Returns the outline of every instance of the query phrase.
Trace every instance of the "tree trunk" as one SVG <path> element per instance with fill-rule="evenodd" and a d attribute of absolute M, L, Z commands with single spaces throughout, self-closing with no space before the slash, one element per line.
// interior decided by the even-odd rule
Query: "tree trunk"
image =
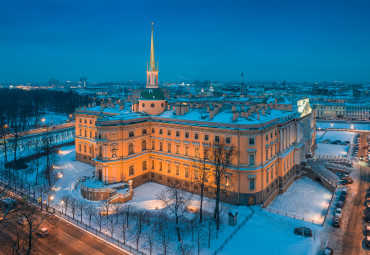
<path fill-rule="evenodd" d="M 179 243 L 181 240 L 181 238 L 179 224 L 178 216 L 176 213 L 176 229 Z"/>
<path fill-rule="evenodd" d="M 200 200 L 201 198 L 200 203 L 200 211 L 199 222 L 202 223 L 202 212 L 203 204 L 204 188 L 204 183 L 203 183 L 199 186 L 201 186 L 201 189 Z"/>

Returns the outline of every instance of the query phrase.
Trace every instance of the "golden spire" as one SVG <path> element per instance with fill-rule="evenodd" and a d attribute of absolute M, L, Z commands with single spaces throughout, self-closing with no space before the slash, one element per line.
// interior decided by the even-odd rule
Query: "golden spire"
<path fill-rule="evenodd" d="M 158 70 L 155 65 L 155 61 L 154 48 L 153 29 L 153 27 L 154 23 L 152 21 L 151 26 L 152 24 L 151 31 L 151 44 L 150 61 L 150 66 L 149 70 L 152 71 L 156 71 Z"/>

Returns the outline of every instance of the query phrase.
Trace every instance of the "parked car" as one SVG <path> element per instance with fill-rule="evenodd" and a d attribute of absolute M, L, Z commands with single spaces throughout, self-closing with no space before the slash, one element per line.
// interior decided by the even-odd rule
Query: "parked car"
<path fill-rule="evenodd" d="M 365 214 L 364 220 L 366 220 L 364 221 L 369 223 L 370 221 L 370 214 Z"/>
<path fill-rule="evenodd" d="M 366 236 L 366 243 L 365 243 L 367 248 L 370 248 L 370 236 Z"/>
<path fill-rule="evenodd" d="M 0 199 L 0 208 L 8 212 L 11 212 L 17 209 L 18 205 L 17 201 L 9 197 L 5 197 L 5 198 Z"/>
<path fill-rule="evenodd" d="M 324 249 L 323 255 L 333 255 L 334 254 L 332 249 L 327 247 Z"/>
<path fill-rule="evenodd" d="M 337 204 L 337 208 L 343 208 L 344 206 L 344 201 L 338 201 Z"/>
<path fill-rule="evenodd" d="M 337 217 L 334 217 L 333 222 L 333 227 L 340 228 L 341 218 Z"/>
<path fill-rule="evenodd" d="M 365 229 L 366 233 L 366 236 L 370 236 L 370 226 L 366 226 L 366 231 Z"/>
<path fill-rule="evenodd" d="M 341 196 L 346 196 L 346 198 L 348 194 L 347 190 L 342 190 L 341 192 Z"/>
<path fill-rule="evenodd" d="M 341 183 L 343 185 L 352 184 L 353 182 L 353 180 L 351 179 L 345 179 L 347 180 L 342 180 Z"/>
<path fill-rule="evenodd" d="M 42 238 L 48 236 L 49 234 L 48 229 L 45 227 L 42 228 L 36 232 L 36 235 Z"/>
<path fill-rule="evenodd" d="M 310 237 L 312 236 L 312 232 L 309 228 L 303 227 L 299 228 L 295 228 L 294 230 L 294 234 L 299 235 L 301 235 L 306 237 Z"/>
<path fill-rule="evenodd" d="M 344 174 L 341 178 L 341 180 L 348 180 L 353 178 L 348 175 Z"/>
<path fill-rule="evenodd" d="M 342 195 L 340 196 L 338 201 L 340 201 L 344 202 L 346 200 L 346 196 Z"/>
<path fill-rule="evenodd" d="M 370 208 L 367 207 L 364 211 L 365 215 L 368 214 L 370 215 Z"/>
<path fill-rule="evenodd" d="M 370 198 L 369 200 L 365 200 L 364 205 L 368 208 L 370 208 Z"/>
<path fill-rule="evenodd" d="M 342 208 L 337 208 L 335 211 L 335 217 L 341 217 L 342 215 Z"/>

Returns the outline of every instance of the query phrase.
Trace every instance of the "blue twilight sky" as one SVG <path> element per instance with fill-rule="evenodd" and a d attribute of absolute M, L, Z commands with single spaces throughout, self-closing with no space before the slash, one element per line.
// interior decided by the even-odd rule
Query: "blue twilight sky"
<path fill-rule="evenodd" d="M 53 77 L 59 80 L 77 80 L 82 76 L 87 76 L 89 81 L 126 81 L 131 79 L 145 81 L 146 64 L 149 59 L 150 43 L 150 22 L 154 21 L 155 52 L 160 71 L 159 76 L 161 81 L 188 81 L 209 79 L 223 81 L 240 79 L 240 73 L 244 71 L 245 77 L 248 81 L 265 80 L 310 81 L 328 81 L 341 80 L 347 82 L 361 82 L 370 81 L 370 1 L 342 0 L 325 1 L 277 0 L 234 1 L 230 0 L 216 1 L 174 1 L 106 0 L 102 1 L 88 0 L 1 0 L 0 17 L 0 82 L 15 81 L 46 81 Z"/>

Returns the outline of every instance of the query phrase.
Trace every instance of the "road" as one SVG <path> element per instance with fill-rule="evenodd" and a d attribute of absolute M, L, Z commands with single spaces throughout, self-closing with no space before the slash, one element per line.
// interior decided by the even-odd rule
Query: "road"
<path fill-rule="evenodd" d="M 39 238 L 36 244 L 37 251 L 31 254 L 44 255 L 63 254 L 74 255 L 82 255 L 115 254 L 119 255 L 128 254 L 112 245 L 105 242 L 91 234 L 86 232 L 75 226 L 55 216 L 52 224 L 57 228 L 56 237 L 56 241 L 50 243 L 48 239 Z M 12 237 L 10 229 L 13 229 L 21 227 L 16 223 L 16 217 L 6 222 L 1 223 L 0 230 L 0 254 L 12 254 L 10 247 L 6 244 Z"/>
<path fill-rule="evenodd" d="M 370 254 L 370 249 L 365 247 L 364 238 L 364 226 L 366 226 L 363 220 L 364 214 L 363 212 L 365 208 L 363 204 L 366 191 L 370 185 L 370 168 L 368 167 L 366 162 L 356 159 L 353 165 L 354 169 L 351 176 L 355 182 L 349 186 L 349 193 L 342 214 L 341 228 L 337 229 L 330 226 L 330 234 L 327 246 L 333 248 L 334 248 L 335 254 L 351 255 Z M 358 156 L 363 155 L 364 151 L 363 147 L 367 144 L 367 139 L 368 133 L 361 133 L 359 145 L 359 151 Z"/>

